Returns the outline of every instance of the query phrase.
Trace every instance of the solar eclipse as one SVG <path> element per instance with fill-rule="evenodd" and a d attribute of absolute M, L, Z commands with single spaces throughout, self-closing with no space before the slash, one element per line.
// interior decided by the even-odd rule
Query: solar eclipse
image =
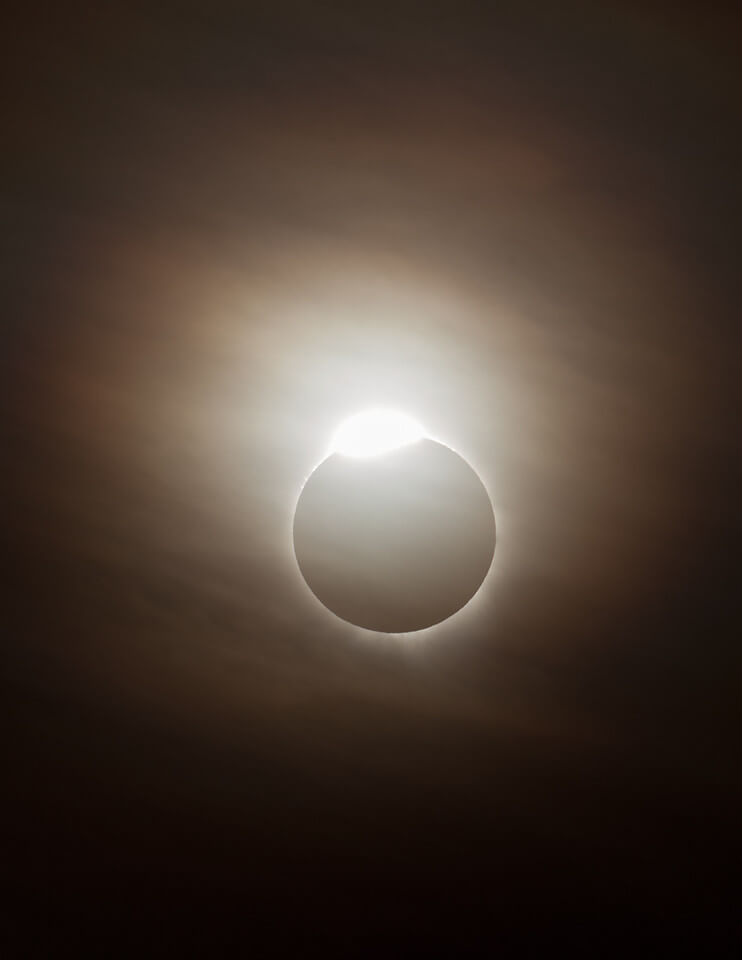
<path fill-rule="evenodd" d="M 301 492 L 294 517 L 294 547 L 299 568 L 311 591 L 331 611 L 346 621 L 371 630 L 389 633 L 420 631 L 452 616 L 476 594 L 489 569 L 495 549 L 495 519 L 489 496 L 477 474 L 457 452 L 427 436 L 422 426 L 411 417 L 391 411 L 367 411 L 347 420 L 334 435 L 330 454 L 312 473 Z"/>

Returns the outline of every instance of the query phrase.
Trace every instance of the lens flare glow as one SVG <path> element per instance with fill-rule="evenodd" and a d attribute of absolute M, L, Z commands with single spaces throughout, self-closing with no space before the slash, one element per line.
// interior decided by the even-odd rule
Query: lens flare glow
<path fill-rule="evenodd" d="M 362 458 L 380 455 L 400 447 L 416 442 L 425 436 L 425 432 L 421 424 L 408 415 L 390 410 L 375 409 L 362 412 L 343 422 L 334 434 L 331 444 L 331 452 L 346 456 Z"/>

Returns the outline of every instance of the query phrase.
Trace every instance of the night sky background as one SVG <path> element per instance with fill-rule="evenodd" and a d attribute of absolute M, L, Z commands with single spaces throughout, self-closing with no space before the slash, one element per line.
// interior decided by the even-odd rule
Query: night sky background
<path fill-rule="evenodd" d="M 143 3 L 19 8 L 1 30 L 4 107 L 1 191 L 3 540 L 7 547 L 1 699 L 10 746 L 4 753 L 3 873 L 9 885 L 2 936 L 53 956 L 80 938 L 136 955 L 180 941 L 219 957 L 234 937 L 356 950 L 378 940 L 393 957 L 413 938 L 454 945 L 461 954 L 564 926 L 597 951 L 631 929 L 724 943 L 739 935 L 740 639 L 739 215 L 739 18 L 712 4 L 600 3 L 361 3 Z M 426 634 L 397 639 L 356 630 L 332 616 L 310 595 L 297 570 L 289 532 L 298 492 L 343 417 L 378 402 L 410 412 L 469 460 L 490 490 L 499 529 L 494 565 L 480 593 L 464 611 Z"/>

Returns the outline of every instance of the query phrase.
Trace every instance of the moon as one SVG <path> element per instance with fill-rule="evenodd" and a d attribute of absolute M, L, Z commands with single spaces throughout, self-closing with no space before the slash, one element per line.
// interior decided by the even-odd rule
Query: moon
<path fill-rule="evenodd" d="M 473 468 L 453 449 L 429 437 L 415 419 L 389 411 L 369 411 L 348 420 L 335 432 L 327 458 L 313 471 L 300 493 L 292 530 L 297 564 L 310 590 L 325 607 L 342 619 L 370 630 L 387 633 L 406 633 L 422 630 L 451 617 L 475 595 L 484 580 L 493 560 L 496 537 L 495 517 L 489 494 Z"/>

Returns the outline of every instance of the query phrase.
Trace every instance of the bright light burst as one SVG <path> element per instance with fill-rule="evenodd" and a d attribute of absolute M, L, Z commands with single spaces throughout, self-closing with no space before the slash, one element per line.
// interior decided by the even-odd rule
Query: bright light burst
<path fill-rule="evenodd" d="M 362 412 L 343 422 L 333 436 L 330 452 L 360 458 L 376 456 L 415 442 L 425 437 L 425 432 L 421 424 L 408 415 L 391 410 L 375 409 Z"/>

